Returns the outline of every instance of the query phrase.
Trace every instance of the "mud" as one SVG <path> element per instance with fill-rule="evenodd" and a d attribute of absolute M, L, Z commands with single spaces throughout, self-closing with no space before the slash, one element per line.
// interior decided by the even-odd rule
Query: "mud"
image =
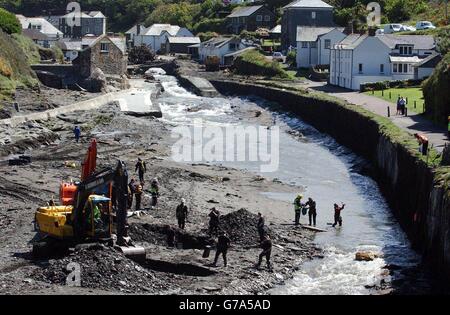
<path fill-rule="evenodd" d="M 173 162 L 170 158 L 171 146 L 170 127 L 157 119 L 131 117 L 119 112 L 117 104 L 112 103 L 93 111 L 72 113 L 45 121 L 33 122 L 37 128 L 48 131 L 56 136 L 46 142 L 32 142 L 37 144 L 21 149 L 32 157 L 32 164 L 20 166 L 0 165 L 0 225 L 3 232 L 0 236 L 0 294 L 47 294 L 53 292 L 64 294 L 172 294 L 259 294 L 290 277 L 303 261 L 320 255 L 320 251 L 312 244 L 313 232 L 284 225 L 276 215 L 278 211 L 292 211 L 292 204 L 264 197 L 263 192 L 296 193 L 296 188 L 240 170 L 202 164 L 182 164 Z M 136 176 L 134 166 L 138 156 L 147 162 L 146 182 L 155 177 L 159 178 L 161 195 L 156 209 L 150 209 L 149 187 L 145 184 L 143 203 L 144 215 L 129 218 L 130 234 L 135 244 L 145 246 L 147 253 L 146 261 L 140 263 L 134 262 L 109 248 L 86 251 L 75 251 L 63 258 L 37 261 L 31 258 L 32 241 L 37 238 L 33 223 L 35 210 L 51 199 L 57 200 L 60 181 L 79 180 L 82 161 L 92 137 L 98 141 L 98 167 L 113 166 L 120 158 L 127 164 L 130 177 Z M 203 258 L 204 247 L 210 244 L 214 248 L 216 238 L 208 234 L 208 212 L 213 206 L 220 210 L 224 229 L 231 235 L 232 245 L 228 254 L 228 266 L 224 268 L 220 257 L 217 269 L 211 266 L 215 253 L 213 248 L 208 258 Z M 262 212 L 275 243 L 272 258 L 275 269 L 271 273 L 263 267 L 260 271 L 254 267 L 260 252 L 256 223 L 258 212 Z M 255 108 L 234 108 L 235 115 L 253 122 L 267 122 L 271 115 L 255 106 Z M 65 282 L 68 273 L 66 269 L 68 262 L 80 262 L 82 269 L 82 287 L 68 287 Z M 174 210 L 181 199 L 185 198 L 190 209 L 185 231 L 178 229 Z M 83 129 L 80 143 L 74 142 L 72 130 L 75 123 Z M 169 247 L 167 241 L 168 226 L 175 230 L 176 246 Z"/>

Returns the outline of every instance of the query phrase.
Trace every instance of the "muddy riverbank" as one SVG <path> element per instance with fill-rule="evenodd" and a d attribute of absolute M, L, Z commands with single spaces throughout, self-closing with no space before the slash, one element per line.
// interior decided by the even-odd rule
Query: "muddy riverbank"
<path fill-rule="evenodd" d="M 118 103 L 111 103 L 96 110 L 85 112 L 75 112 L 45 121 L 34 122 L 37 128 L 43 128 L 55 136 L 32 150 L 24 150 L 32 156 L 32 164 L 20 166 L 0 166 L 0 226 L 4 232 L 0 237 L 0 294 L 34 294 L 56 292 L 62 294 L 107 294 L 111 293 L 164 294 L 252 294 L 263 293 L 269 288 L 290 278 L 303 262 L 321 254 L 312 242 L 313 232 L 294 228 L 278 217 L 278 212 L 292 212 L 291 202 L 277 200 L 263 196 L 266 191 L 288 194 L 297 194 L 299 188 L 248 172 L 216 165 L 175 163 L 170 158 L 172 140 L 169 123 L 160 120 L 128 116 L 118 111 Z M 115 165 L 117 158 L 127 162 L 130 174 L 134 175 L 134 164 L 138 156 L 147 161 L 148 172 L 146 180 L 157 176 L 161 186 L 161 198 L 157 209 L 149 210 L 148 186 L 145 190 L 144 205 L 146 215 L 129 218 L 131 236 L 147 248 L 147 261 L 138 264 L 118 255 L 109 248 L 76 251 L 65 257 L 57 257 L 42 261 L 33 260 L 31 256 L 31 242 L 35 236 L 33 222 L 35 209 L 53 198 L 57 199 L 60 181 L 78 180 L 80 172 L 80 165 L 92 137 L 97 139 L 99 167 Z M 220 259 L 218 268 L 210 267 L 213 257 L 202 258 L 204 241 L 212 241 L 207 232 L 208 212 L 214 205 L 224 216 L 229 215 L 229 224 L 225 227 L 232 236 L 233 242 L 229 255 L 229 266 L 224 268 Z M 258 210 L 263 213 L 276 245 L 273 251 L 274 272 L 270 272 L 263 266 L 261 270 L 254 268 L 259 252 L 254 224 Z M 175 208 L 181 198 L 186 198 L 190 211 L 186 232 L 175 230 L 180 241 L 177 247 L 169 249 L 164 240 L 167 235 L 167 225 L 176 226 Z M 82 288 L 72 288 L 65 285 L 66 266 L 70 262 L 81 262 Z M 270 121 L 270 116 L 257 106 L 253 108 L 235 108 L 234 113 L 239 119 L 265 122 Z M 75 143 L 71 134 L 74 123 L 82 127 L 81 143 Z M 236 222 L 243 221 L 243 225 L 236 227 Z M 245 238 L 250 242 L 241 242 L 239 238 Z"/>

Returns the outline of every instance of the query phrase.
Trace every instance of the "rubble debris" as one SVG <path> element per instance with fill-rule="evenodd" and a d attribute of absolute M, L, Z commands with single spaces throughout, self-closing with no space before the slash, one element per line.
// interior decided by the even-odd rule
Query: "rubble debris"
<path fill-rule="evenodd" d="M 133 261 L 125 257 L 115 250 L 111 248 L 107 247 L 100 248 L 96 247 L 76 251 L 65 258 L 50 260 L 47 265 L 42 268 L 35 271 L 34 275 L 35 279 L 55 284 L 66 285 L 66 279 L 70 272 L 66 269 L 69 263 L 78 263 L 81 268 L 81 287 L 108 290 L 118 290 L 128 293 L 151 292 L 161 292 L 167 289 L 168 284 L 157 278 L 153 272 L 143 268 Z"/>
<path fill-rule="evenodd" d="M 232 242 L 236 244 L 245 245 L 253 245 L 258 244 L 259 240 L 259 236 L 257 228 L 258 216 L 252 213 L 245 209 L 241 209 L 237 211 L 220 217 L 220 228 L 226 232 L 229 236 Z M 272 231 L 266 225 L 266 230 L 268 234 L 272 237 L 273 235 Z"/>

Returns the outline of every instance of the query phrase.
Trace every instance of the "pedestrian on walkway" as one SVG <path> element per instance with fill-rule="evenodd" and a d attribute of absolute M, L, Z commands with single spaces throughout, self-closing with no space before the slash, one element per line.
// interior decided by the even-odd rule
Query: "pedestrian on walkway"
<path fill-rule="evenodd" d="M 400 100 L 401 115 L 405 115 L 406 105 L 406 101 L 402 96 Z"/>
<path fill-rule="evenodd" d="M 400 115 L 401 113 L 401 98 L 399 95 L 397 102 L 397 110 L 396 115 Z"/>

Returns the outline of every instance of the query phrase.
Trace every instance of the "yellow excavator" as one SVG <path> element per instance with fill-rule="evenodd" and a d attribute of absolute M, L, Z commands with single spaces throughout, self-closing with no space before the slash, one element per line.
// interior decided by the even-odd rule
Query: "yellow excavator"
<path fill-rule="evenodd" d="M 37 258 L 51 256 L 82 244 L 90 244 L 103 243 L 112 246 L 121 251 L 124 255 L 137 260 L 145 259 L 145 248 L 134 246 L 127 234 L 127 225 L 128 175 L 124 161 L 118 161 L 116 168 L 106 168 L 98 172 L 92 172 L 83 176 L 84 180 L 78 183 L 70 185 L 63 184 L 62 187 L 68 187 L 73 188 L 73 195 L 68 199 L 62 195 L 63 205 L 59 206 L 52 205 L 45 207 L 40 207 L 35 214 L 35 227 L 41 237 L 33 246 L 33 255 Z M 83 172 L 87 165 L 84 164 Z"/>

